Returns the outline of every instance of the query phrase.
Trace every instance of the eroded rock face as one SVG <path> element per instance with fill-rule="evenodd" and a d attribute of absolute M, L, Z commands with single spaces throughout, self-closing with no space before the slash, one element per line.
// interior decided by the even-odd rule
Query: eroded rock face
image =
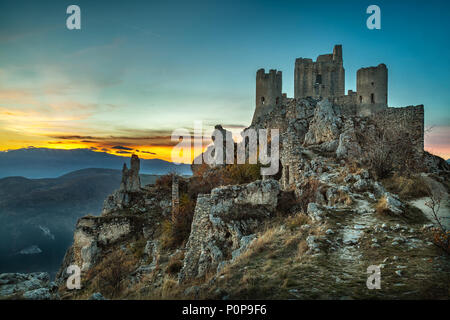
<path fill-rule="evenodd" d="M 326 151 L 333 151 L 337 149 L 340 130 L 342 125 L 342 121 L 333 108 L 332 104 L 326 98 L 317 104 L 313 118 L 310 124 L 309 129 L 305 136 L 304 143 L 306 145 L 313 145 L 325 143 L 327 144 Z"/>
<path fill-rule="evenodd" d="M 79 219 L 74 234 L 74 240 L 73 244 L 66 254 L 62 265 L 56 277 L 58 282 L 64 281 L 68 276 L 66 272 L 68 265 L 76 265 L 80 267 L 82 272 L 90 270 L 95 264 L 99 262 L 105 249 L 110 248 L 116 244 L 143 235 L 145 228 L 145 218 L 137 216 L 106 216 L 96 217 L 88 216 Z"/>
<path fill-rule="evenodd" d="M 120 189 L 126 192 L 135 192 L 140 191 L 141 186 L 140 181 L 139 173 L 140 169 L 140 158 L 136 155 L 132 155 L 130 162 L 130 169 L 127 168 L 126 164 L 124 164 L 122 172 L 122 180 L 121 184 Z"/>
<path fill-rule="evenodd" d="M 135 198 L 140 198 L 141 186 L 139 174 L 140 168 L 140 158 L 136 155 L 132 155 L 130 162 L 132 167 L 128 169 L 125 163 L 122 170 L 122 179 L 121 183 L 120 188 L 107 197 L 104 202 L 102 213 L 105 214 L 126 208 L 134 204 Z M 136 193 L 138 196 L 136 197 Z"/>
<path fill-rule="evenodd" d="M 247 247 L 253 238 L 248 236 L 252 235 L 262 220 L 271 216 L 276 210 L 280 189 L 277 181 L 270 179 L 266 180 L 259 180 L 249 184 L 228 186 L 213 189 L 210 195 L 198 195 L 191 232 L 186 248 L 184 264 L 179 276 L 179 282 L 189 278 L 201 277 L 209 270 L 216 270 L 220 263 L 235 258 L 243 252 L 241 245 Z"/>
<path fill-rule="evenodd" d="M 361 148 L 357 140 L 355 128 L 354 123 L 352 119 L 347 119 L 344 124 L 343 131 L 339 136 L 338 146 L 336 150 L 336 155 L 338 159 L 347 159 L 345 158 L 355 159 L 361 155 Z"/>

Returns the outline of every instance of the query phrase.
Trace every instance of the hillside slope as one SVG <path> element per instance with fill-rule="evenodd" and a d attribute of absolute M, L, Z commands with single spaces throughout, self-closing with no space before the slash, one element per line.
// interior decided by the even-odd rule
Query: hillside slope
<path fill-rule="evenodd" d="M 71 242 L 74 227 L 78 218 L 87 214 L 98 214 L 101 210 L 105 198 L 120 185 L 121 175 L 120 170 L 102 169 L 84 169 L 69 173 L 58 178 L 46 179 L 28 179 L 21 177 L 11 177 L 0 179 L 0 272 L 27 272 L 42 271 L 55 272 L 67 248 Z M 157 176 L 147 175 L 141 175 L 141 179 L 144 184 L 154 183 Z M 24 250 L 30 254 L 20 254 L 20 251 L 36 245 L 39 250 Z"/>

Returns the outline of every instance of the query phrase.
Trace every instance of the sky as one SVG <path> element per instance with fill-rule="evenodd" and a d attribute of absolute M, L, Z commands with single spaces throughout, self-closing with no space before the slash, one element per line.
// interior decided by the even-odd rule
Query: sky
<path fill-rule="evenodd" d="M 63 149 L 84 148 L 126 156 L 133 152 L 144 158 L 170 159 L 170 152 L 174 143 L 169 139 L 173 130 L 179 128 L 191 129 L 196 121 L 202 121 L 205 130 L 211 130 L 215 124 L 221 124 L 236 135 L 251 122 L 255 102 L 255 73 L 259 68 L 283 70 L 283 91 L 293 97 L 293 70 L 296 57 L 316 58 L 320 54 L 331 53 L 335 44 L 342 44 L 347 89 L 356 90 L 356 71 L 360 68 L 385 63 L 388 68 L 388 104 L 392 107 L 424 104 L 426 128 L 425 149 L 446 159 L 450 158 L 450 83 L 448 79 L 450 68 L 450 2 L 446 1 L 283 1 L 132 1 L 81 0 L 71 1 L 46 1 L 0 0 L 0 151 L 32 146 Z M 381 30 L 369 30 L 366 26 L 366 8 L 373 3 L 381 8 Z M 75 4 L 81 8 L 81 30 L 67 30 L 67 6 Z"/>

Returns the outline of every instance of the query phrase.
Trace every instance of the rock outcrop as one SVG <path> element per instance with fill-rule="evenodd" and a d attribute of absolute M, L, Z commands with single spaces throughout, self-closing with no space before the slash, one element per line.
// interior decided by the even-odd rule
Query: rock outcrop
<path fill-rule="evenodd" d="M 146 224 L 147 220 L 143 217 L 132 215 L 128 216 L 112 215 L 107 216 L 95 217 L 90 216 L 81 218 L 78 222 L 74 234 L 74 240 L 73 244 L 66 254 L 62 265 L 56 277 L 58 283 L 62 283 L 68 276 L 66 272 L 68 265 L 76 265 L 80 267 L 82 272 L 88 271 L 100 261 L 104 253 L 116 245 L 122 243 L 144 236 L 144 233 L 151 234 L 152 230 L 151 225 Z"/>
<path fill-rule="evenodd" d="M 325 99 L 317 103 L 313 118 L 310 123 L 308 132 L 305 134 L 304 143 L 306 146 L 326 143 L 326 145 L 322 148 L 327 151 L 335 151 L 338 145 L 338 141 L 342 124 L 342 120 L 337 114 L 329 100 Z"/>
<path fill-rule="evenodd" d="M 49 274 L 44 272 L 40 272 L 36 273 L 31 273 L 27 274 L 19 273 L 8 273 L 0 274 L 0 299 L 13 299 L 36 300 L 45 300 L 58 299 L 57 288 L 54 282 L 50 282 Z"/>
<path fill-rule="evenodd" d="M 182 282 L 189 278 L 201 277 L 211 270 L 215 270 L 225 262 L 243 252 L 242 246 L 247 246 L 250 239 L 262 220 L 269 218 L 275 211 L 278 203 L 279 185 L 277 181 L 270 179 L 266 180 L 260 180 L 249 184 L 228 186 L 213 189 L 210 195 L 198 195 L 190 236 L 186 248 L 184 264 L 179 276 L 179 281 Z"/>
<path fill-rule="evenodd" d="M 103 210 L 102 213 L 105 214 L 126 208 L 133 204 L 134 196 L 137 193 L 141 193 L 141 186 L 139 174 L 140 168 L 140 161 L 138 155 L 132 155 L 130 162 L 130 169 L 128 169 L 126 164 L 124 163 L 122 171 L 122 179 L 121 184 L 119 189 L 109 196 L 107 198 L 104 202 Z"/>

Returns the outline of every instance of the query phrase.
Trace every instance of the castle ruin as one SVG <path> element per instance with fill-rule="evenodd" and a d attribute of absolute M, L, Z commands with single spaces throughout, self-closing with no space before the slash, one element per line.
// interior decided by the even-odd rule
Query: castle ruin
<path fill-rule="evenodd" d="M 357 72 L 357 91 L 349 90 L 345 96 L 345 70 L 343 66 L 343 60 L 342 45 L 335 45 L 332 53 L 319 55 L 315 61 L 309 58 L 296 58 L 294 72 L 294 99 L 300 99 L 310 97 L 316 99 L 327 98 L 335 104 L 344 106 L 358 115 L 368 116 L 379 111 L 385 110 L 388 106 L 387 102 L 388 92 L 387 86 L 388 82 L 388 70 L 385 64 L 380 64 L 375 67 L 360 68 Z M 282 71 L 271 70 L 266 74 L 264 69 L 258 69 L 256 76 L 256 102 L 253 123 L 262 115 L 269 113 L 275 107 L 283 103 L 288 99 L 286 94 L 282 94 Z"/>

